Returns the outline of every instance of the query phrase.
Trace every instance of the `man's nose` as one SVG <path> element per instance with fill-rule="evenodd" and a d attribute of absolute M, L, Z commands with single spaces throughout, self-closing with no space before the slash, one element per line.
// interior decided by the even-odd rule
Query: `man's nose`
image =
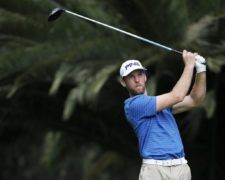
<path fill-rule="evenodd" d="M 135 82 L 139 82 L 140 80 L 141 79 L 137 76 L 134 76 L 134 78 Z"/>

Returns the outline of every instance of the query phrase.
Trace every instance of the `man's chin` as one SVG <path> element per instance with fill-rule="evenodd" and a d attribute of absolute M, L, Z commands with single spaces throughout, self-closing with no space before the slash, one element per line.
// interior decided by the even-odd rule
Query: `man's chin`
<path fill-rule="evenodd" d="M 144 91 L 132 91 L 130 94 L 133 96 L 144 94 Z"/>

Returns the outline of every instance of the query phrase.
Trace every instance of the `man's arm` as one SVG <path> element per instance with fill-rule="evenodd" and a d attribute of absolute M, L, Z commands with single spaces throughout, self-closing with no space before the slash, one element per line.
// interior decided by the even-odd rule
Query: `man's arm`
<path fill-rule="evenodd" d="M 193 71 L 195 63 L 195 58 L 196 54 L 191 53 L 184 50 L 183 53 L 183 59 L 185 66 L 182 74 L 180 78 L 177 82 L 173 89 L 168 93 L 161 95 L 157 96 L 156 99 L 156 104 L 157 112 L 165 108 L 170 107 L 180 102 L 184 101 L 184 99 L 190 87 L 191 82 L 193 74 Z"/>
<path fill-rule="evenodd" d="M 185 97 L 183 101 L 174 105 L 173 108 L 173 114 L 178 113 L 186 111 L 201 104 L 205 97 L 206 91 L 206 72 L 196 73 L 196 78 L 193 86 L 191 91 L 189 95 Z"/>
<path fill-rule="evenodd" d="M 196 65 L 196 76 L 194 84 L 191 91 L 189 95 L 185 97 L 183 101 L 173 106 L 173 113 L 177 113 L 185 111 L 197 106 L 200 104 L 201 104 L 205 97 L 206 91 L 206 62 L 204 58 L 198 55 L 196 58 L 195 67 Z"/>

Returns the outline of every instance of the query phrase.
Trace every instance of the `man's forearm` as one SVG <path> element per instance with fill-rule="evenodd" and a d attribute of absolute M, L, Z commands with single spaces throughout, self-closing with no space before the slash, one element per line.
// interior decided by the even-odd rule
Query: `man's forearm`
<path fill-rule="evenodd" d="M 182 99 L 185 97 L 190 87 L 191 82 L 193 74 L 193 67 L 191 66 L 186 66 L 185 65 L 184 70 L 180 78 L 174 87 L 172 91 L 174 94 Z"/>
<path fill-rule="evenodd" d="M 190 93 L 191 98 L 192 98 L 195 103 L 195 104 L 199 104 L 200 103 L 204 100 L 206 92 L 206 72 L 200 72 L 202 73 L 197 73 L 196 76 L 195 81 L 193 85 L 192 89 Z"/>

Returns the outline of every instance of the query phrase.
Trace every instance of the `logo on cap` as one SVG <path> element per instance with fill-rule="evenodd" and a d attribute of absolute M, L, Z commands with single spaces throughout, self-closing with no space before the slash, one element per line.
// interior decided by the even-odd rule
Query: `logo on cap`
<path fill-rule="evenodd" d="M 140 62 L 141 61 L 135 60 L 129 60 L 125 61 L 121 66 L 120 71 L 120 76 L 123 77 L 124 77 L 130 74 L 132 71 L 140 69 L 142 70 L 146 70 L 146 68 L 144 68 Z"/>
<path fill-rule="evenodd" d="M 134 66 L 132 65 L 138 66 L 142 66 L 137 62 L 132 62 L 128 64 L 125 66 L 126 71 L 127 69 L 128 68 Z"/>

